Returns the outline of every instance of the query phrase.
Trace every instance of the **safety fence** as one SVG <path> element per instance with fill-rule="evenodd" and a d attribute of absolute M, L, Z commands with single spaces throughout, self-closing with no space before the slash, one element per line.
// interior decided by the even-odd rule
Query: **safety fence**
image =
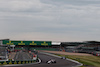
<path fill-rule="evenodd" d="M 25 64 L 37 62 L 39 60 L 30 60 L 26 61 L 0 61 L 0 65 L 4 65 L 11 64 Z"/>

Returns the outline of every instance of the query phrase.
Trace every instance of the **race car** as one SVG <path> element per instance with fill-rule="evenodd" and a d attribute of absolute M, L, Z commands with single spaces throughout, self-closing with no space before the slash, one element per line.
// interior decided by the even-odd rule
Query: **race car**
<path fill-rule="evenodd" d="M 61 57 L 61 59 L 66 59 L 66 57 Z"/>
<path fill-rule="evenodd" d="M 56 60 L 52 59 L 50 59 L 50 60 L 45 63 L 49 63 L 48 64 L 56 63 Z"/>

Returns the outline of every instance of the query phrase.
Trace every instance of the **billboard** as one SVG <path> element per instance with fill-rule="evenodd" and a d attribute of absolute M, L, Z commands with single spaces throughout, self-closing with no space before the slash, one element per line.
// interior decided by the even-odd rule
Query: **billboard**
<path fill-rule="evenodd" d="M 3 40 L 3 44 L 12 45 L 31 45 L 44 46 L 50 46 L 51 45 L 51 41 L 13 41 L 7 40 Z"/>

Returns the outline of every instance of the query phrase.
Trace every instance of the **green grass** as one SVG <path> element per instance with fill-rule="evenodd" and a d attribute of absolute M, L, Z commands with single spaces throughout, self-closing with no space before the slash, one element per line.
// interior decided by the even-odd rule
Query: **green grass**
<path fill-rule="evenodd" d="M 100 57 L 94 56 L 84 56 L 72 55 L 60 55 L 56 54 L 56 55 L 61 56 L 65 56 L 67 58 L 75 60 L 83 64 L 84 65 L 80 67 L 100 67 Z"/>

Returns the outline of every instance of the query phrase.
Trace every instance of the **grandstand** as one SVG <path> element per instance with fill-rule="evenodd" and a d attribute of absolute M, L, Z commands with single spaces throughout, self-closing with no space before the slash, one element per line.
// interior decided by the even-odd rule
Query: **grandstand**
<path fill-rule="evenodd" d="M 65 49 L 66 52 L 75 52 L 77 48 L 82 47 L 84 43 L 82 42 L 62 42 L 61 44 L 61 48 L 62 46 L 64 50 Z"/>
<path fill-rule="evenodd" d="M 96 51 L 100 51 L 100 42 L 96 41 L 85 41 L 83 42 L 62 42 L 61 45 L 66 52 L 73 52 L 86 53 L 92 53 Z"/>
<path fill-rule="evenodd" d="M 46 50 L 57 51 L 61 50 L 59 51 L 73 52 L 89 53 L 91 53 L 95 51 L 100 51 L 100 42 L 96 41 L 91 41 L 77 42 L 59 42 L 45 41 L 19 41 L 7 39 L 2 39 L 4 40 L 0 40 L 0 44 L 3 45 L 8 45 L 8 47 L 12 48 L 10 49 L 14 48 L 13 49 L 15 48 L 15 50 L 22 50 L 22 48 L 29 50 L 35 50 L 33 49 L 40 50 Z"/>
<path fill-rule="evenodd" d="M 20 40 L 22 41 L 10 40 L 0 40 L 2 41 L 2 45 L 9 45 L 7 46 L 13 49 L 15 48 L 15 50 L 22 50 L 22 48 L 29 50 L 35 50 L 33 49 L 42 50 L 59 50 L 60 48 L 60 42 L 44 41 L 24 41 Z M 14 47 L 14 45 L 15 45 L 15 46 Z"/>
<path fill-rule="evenodd" d="M 100 42 L 96 41 L 86 41 L 86 45 L 84 45 L 84 47 L 95 48 L 100 47 Z"/>
<path fill-rule="evenodd" d="M 96 41 L 85 41 L 84 44 L 85 42 L 84 46 L 81 47 L 77 49 L 79 51 L 77 52 L 88 53 L 93 53 L 95 51 L 100 51 L 100 42 Z"/>

